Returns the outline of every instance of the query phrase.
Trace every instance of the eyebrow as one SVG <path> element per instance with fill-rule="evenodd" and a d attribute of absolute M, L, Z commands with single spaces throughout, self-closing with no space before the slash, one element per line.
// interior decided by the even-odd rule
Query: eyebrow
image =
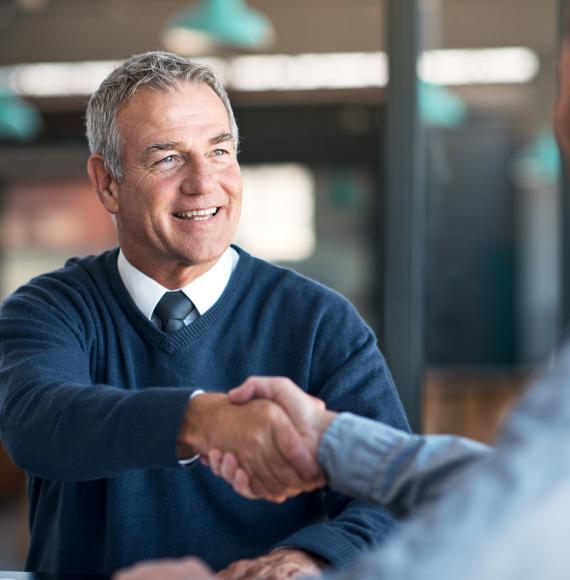
<path fill-rule="evenodd" d="M 228 132 L 224 132 L 212 138 L 209 142 L 213 145 L 218 144 L 229 141 L 234 141 L 234 138 L 232 134 Z"/>
<path fill-rule="evenodd" d="M 146 146 L 143 151 L 143 158 L 145 159 L 152 155 L 154 152 L 180 148 L 180 143 L 177 141 L 165 141 L 167 142 L 156 143 Z M 208 140 L 210 145 L 214 145 L 235 140 L 232 134 L 228 132 L 224 132 Z"/>
<path fill-rule="evenodd" d="M 175 149 L 179 146 L 179 142 L 175 141 L 168 141 L 166 142 L 150 144 L 144 148 L 142 157 L 145 159 L 149 157 L 153 153 L 157 151 L 161 151 Z"/>

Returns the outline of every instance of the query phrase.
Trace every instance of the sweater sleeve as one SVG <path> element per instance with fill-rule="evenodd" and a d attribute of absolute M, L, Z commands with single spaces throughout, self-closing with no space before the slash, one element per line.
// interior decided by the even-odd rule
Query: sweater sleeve
<path fill-rule="evenodd" d="M 16 464 L 30 473 L 49 480 L 80 481 L 113 476 L 127 470 L 178 467 L 175 443 L 183 415 L 192 389 L 153 387 L 140 390 L 127 390 L 106 384 L 93 384 L 91 380 L 88 343 L 89 338 L 69 303 L 63 307 L 55 285 L 37 283 L 26 286 L 6 301 L 0 314 L 0 434 L 4 445 Z"/>
<path fill-rule="evenodd" d="M 326 474 L 330 487 L 341 493 L 387 507 L 394 513 L 404 516 L 413 510 L 438 498 L 471 466 L 479 463 L 490 456 L 490 448 L 480 443 L 457 436 L 433 435 L 411 435 L 381 423 L 347 413 L 338 416 L 324 433 L 319 448 L 319 462 Z"/>
<path fill-rule="evenodd" d="M 331 301 L 329 318 L 323 320 L 316 337 L 313 359 L 311 394 L 323 399 L 329 409 L 340 412 L 346 411 L 388 424 L 398 429 L 408 432 L 409 428 L 401 403 L 388 368 L 377 346 L 375 336 L 349 304 L 343 299 Z M 279 546 L 291 546 L 317 554 L 335 567 L 343 567 L 351 563 L 363 552 L 384 541 L 394 526 L 393 516 L 384 508 L 358 499 L 351 499 L 330 489 L 323 491 L 323 500 L 328 520 L 307 527 L 284 539 Z M 345 461 L 352 461 L 351 457 L 347 455 Z"/>

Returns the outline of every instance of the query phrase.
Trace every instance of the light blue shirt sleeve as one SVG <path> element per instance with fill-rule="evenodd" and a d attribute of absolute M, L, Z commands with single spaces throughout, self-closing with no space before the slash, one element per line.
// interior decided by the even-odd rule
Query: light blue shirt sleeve
<path fill-rule="evenodd" d="M 413 509 L 439 497 L 446 488 L 471 465 L 487 457 L 491 450 L 487 446 L 461 437 L 440 435 L 411 435 L 384 424 L 348 413 L 341 413 L 331 424 L 323 435 L 318 452 L 318 460 L 325 472 L 331 488 L 346 495 L 384 505 L 399 515 L 405 515 Z"/>

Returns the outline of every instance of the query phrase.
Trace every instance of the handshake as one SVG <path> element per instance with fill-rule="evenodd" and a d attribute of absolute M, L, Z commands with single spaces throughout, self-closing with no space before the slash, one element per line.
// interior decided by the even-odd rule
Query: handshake
<path fill-rule="evenodd" d="M 251 499 L 264 499 L 278 503 L 303 492 L 312 491 L 325 485 L 325 477 L 317 461 L 318 448 L 322 434 L 337 415 L 327 409 L 322 401 L 305 393 L 290 380 L 282 377 L 250 377 L 240 386 L 227 394 L 205 393 L 192 399 L 188 406 L 177 443 L 178 457 L 199 454 L 203 463 L 209 466 L 215 474 L 225 479 L 238 494 Z"/>

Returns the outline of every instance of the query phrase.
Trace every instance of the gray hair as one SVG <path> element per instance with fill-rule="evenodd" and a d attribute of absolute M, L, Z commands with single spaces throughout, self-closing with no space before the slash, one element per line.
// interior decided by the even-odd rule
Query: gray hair
<path fill-rule="evenodd" d="M 230 124 L 230 131 L 237 147 L 238 141 L 238 130 L 234 115 L 226 90 L 209 66 L 193 62 L 171 53 L 160 51 L 152 51 L 132 56 L 107 76 L 89 100 L 86 111 L 86 133 L 91 153 L 101 155 L 108 171 L 120 182 L 124 177 L 122 158 L 122 137 L 118 128 L 117 115 L 122 105 L 134 96 L 139 89 L 146 87 L 161 90 L 167 90 L 183 83 L 208 85 L 220 98 L 227 112 Z"/>

